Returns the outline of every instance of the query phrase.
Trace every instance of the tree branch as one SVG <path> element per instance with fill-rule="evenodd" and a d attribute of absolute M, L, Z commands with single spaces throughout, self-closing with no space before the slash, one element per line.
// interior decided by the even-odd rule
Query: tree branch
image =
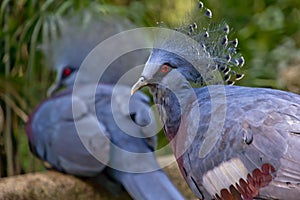
<path fill-rule="evenodd" d="M 39 199 L 48 200 L 72 200 L 91 199 L 96 200 L 127 199 L 131 199 L 129 195 L 124 191 L 118 193 L 118 196 L 110 192 L 102 186 L 93 184 L 89 181 L 74 177 L 75 176 L 68 175 L 53 171 L 30 173 L 23 175 L 13 176 L 0 179 L 0 199 L 11 200 L 41 200 Z M 176 162 L 164 168 L 165 171 L 176 186 L 183 194 L 188 199 L 195 199 L 195 197 L 187 186 L 179 171 Z M 167 160 L 164 158 L 163 162 Z"/>

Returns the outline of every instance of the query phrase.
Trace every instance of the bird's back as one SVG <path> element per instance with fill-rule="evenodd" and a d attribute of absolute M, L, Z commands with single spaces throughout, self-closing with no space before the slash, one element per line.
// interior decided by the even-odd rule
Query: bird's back
<path fill-rule="evenodd" d="M 32 150 L 41 158 L 60 171 L 82 176 L 92 176 L 99 172 L 107 165 L 110 160 L 111 149 L 110 148 L 111 142 L 120 148 L 130 152 L 152 152 L 153 148 L 147 141 L 147 133 L 143 132 L 146 129 L 134 123 L 131 118 L 127 104 L 127 114 L 126 111 L 126 92 L 130 98 L 130 88 L 126 86 L 122 87 L 123 94 L 117 91 L 115 94 L 111 85 L 99 85 L 94 93 L 90 84 L 75 89 L 65 91 L 41 103 L 32 115 L 27 124 L 27 133 Z M 146 96 L 140 93 L 133 97 L 131 101 L 135 102 L 139 110 L 136 111 L 140 118 L 144 116 L 140 112 L 144 113 L 145 122 L 145 126 L 150 124 L 151 120 L 151 114 Z M 117 104 L 111 99 L 115 98 L 122 100 Z M 156 130 L 156 123 L 151 123 L 154 133 Z M 150 138 L 151 144 L 155 145 L 155 137 Z M 122 130 L 122 125 L 124 127 L 128 126 L 129 130 Z M 119 111 L 113 112 L 114 108 Z M 113 157 L 120 157 L 118 154 Z M 113 92 L 115 96 L 112 96 Z"/>
<path fill-rule="evenodd" d="M 300 194 L 300 146 L 300 96 L 295 94 L 277 90 L 231 86 L 211 86 L 194 90 L 198 98 L 198 104 L 194 104 L 182 122 L 187 128 L 178 130 L 187 132 L 185 146 L 186 150 L 178 161 L 183 165 L 181 169 L 186 176 L 190 186 L 200 195 L 198 190 L 203 190 L 206 197 L 214 195 L 224 196 L 226 191 L 221 194 L 221 190 L 227 190 L 232 193 L 233 188 L 229 189 L 231 185 L 246 198 L 259 193 L 261 197 L 270 197 L 282 199 L 297 199 Z M 190 111 L 198 107 L 199 113 L 197 123 L 191 122 L 195 115 Z"/>
<path fill-rule="evenodd" d="M 71 90 L 63 92 L 44 101 L 39 105 L 31 115 L 30 119 L 27 123 L 26 130 L 28 137 L 29 143 L 33 152 L 40 158 L 48 163 L 57 170 L 71 174 L 81 176 L 94 176 L 101 172 L 108 160 L 109 148 L 107 140 L 109 136 L 106 132 L 104 125 L 99 124 L 94 114 L 90 113 L 89 106 L 83 100 L 77 96 L 72 96 Z M 94 151 L 98 150 L 102 153 L 98 155 L 103 157 L 103 163 L 99 162 L 89 151 L 91 151 L 84 144 L 84 140 L 89 138 L 92 143 L 97 144 L 93 150 Z M 80 125 L 85 125 L 85 130 L 80 135 L 78 132 L 77 125 L 81 129 Z M 73 105 L 76 105 L 73 110 Z"/>

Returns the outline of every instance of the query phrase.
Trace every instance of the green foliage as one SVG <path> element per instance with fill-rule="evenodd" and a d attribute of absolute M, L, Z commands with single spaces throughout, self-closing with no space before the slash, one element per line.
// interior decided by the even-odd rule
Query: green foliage
<path fill-rule="evenodd" d="M 279 71 L 300 60 L 300 19 L 300 2 L 291 0 L 287 1 L 263 0 L 236 1 L 232 0 L 228 0 L 220 2 L 216 0 L 209 0 L 211 1 L 206 1 L 209 7 L 213 8 L 215 16 L 217 20 L 224 19 L 232 28 L 235 33 L 233 36 L 239 38 L 239 47 L 246 60 L 246 64 L 245 69 L 246 75 L 241 84 L 251 86 L 282 88 L 278 81 Z"/>
<path fill-rule="evenodd" d="M 153 26 L 157 22 L 162 22 L 176 26 L 192 16 L 184 13 L 191 10 L 197 0 L 186 1 L 182 0 L 177 1 L 169 0 L 136 1 L 132 0 L 95 0 L 91 1 L 85 0 L 3 0 L 0 4 L 0 98 L 0 177 L 33 171 L 42 169 L 40 162 L 33 158 L 29 151 L 24 131 L 24 125 L 28 115 L 39 102 L 45 98 L 46 91 L 55 75 L 47 69 L 43 60 L 43 55 L 39 48 L 39 44 L 43 41 L 56 37 L 59 32 L 57 25 L 63 16 L 74 13 L 81 9 L 87 9 L 95 12 L 108 13 L 117 13 L 130 19 L 141 26 Z M 214 0 L 203 1 L 213 12 L 215 21 L 226 21 L 233 30 L 231 38 L 238 37 L 240 51 L 244 56 L 246 60 L 245 72 L 246 76 L 240 84 L 251 86 L 261 86 L 278 88 L 282 87 L 277 80 L 279 71 L 300 60 L 300 1 L 292 0 L 254 0 L 244 1 L 228 0 L 224 1 Z M 160 147 L 167 142 L 162 140 Z"/>

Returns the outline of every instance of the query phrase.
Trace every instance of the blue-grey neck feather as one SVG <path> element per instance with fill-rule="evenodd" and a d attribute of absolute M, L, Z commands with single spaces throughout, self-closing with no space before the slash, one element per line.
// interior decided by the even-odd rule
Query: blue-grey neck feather
<path fill-rule="evenodd" d="M 159 104 L 158 110 L 160 118 L 161 116 L 161 121 L 164 126 L 165 131 L 170 139 L 172 139 L 176 134 L 178 130 L 180 124 L 182 111 L 181 110 L 180 104 L 174 93 L 173 94 L 170 90 L 159 88 L 152 88 L 152 90 L 154 101 L 158 106 Z"/>

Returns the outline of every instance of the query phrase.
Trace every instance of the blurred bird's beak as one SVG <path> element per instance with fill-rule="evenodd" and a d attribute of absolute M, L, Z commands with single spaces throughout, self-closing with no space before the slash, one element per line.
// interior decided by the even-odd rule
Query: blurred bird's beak
<path fill-rule="evenodd" d="M 57 71 L 57 73 L 55 82 L 51 85 L 47 91 L 47 97 L 51 97 L 62 85 L 61 79 L 62 75 L 62 70 L 58 70 L 60 71 Z"/>
<path fill-rule="evenodd" d="M 51 97 L 55 91 L 59 89 L 61 85 L 61 82 L 55 82 L 55 83 L 51 85 L 49 89 L 47 91 L 47 97 Z"/>
<path fill-rule="evenodd" d="M 144 87 L 148 85 L 148 83 L 145 79 L 144 77 L 141 77 L 133 86 L 131 89 L 131 95 L 132 95 L 139 90 Z"/>

